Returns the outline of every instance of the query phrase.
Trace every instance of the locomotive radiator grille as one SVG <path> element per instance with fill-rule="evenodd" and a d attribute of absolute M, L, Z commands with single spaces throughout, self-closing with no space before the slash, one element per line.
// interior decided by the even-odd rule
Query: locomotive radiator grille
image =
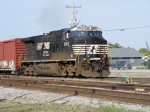
<path fill-rule="evenodd" d="M 108 54 L 108 52 L 107 45 L 97 44 L 86 44 L 88 45 L 84 44 L 79 44 L 77 45 L 72 45 L 74 55 L 78 55 L 79 51 L 80 53 L 80 55 L 89 54 Z M 81 49 L 82 47 L 82 51 Z"/>

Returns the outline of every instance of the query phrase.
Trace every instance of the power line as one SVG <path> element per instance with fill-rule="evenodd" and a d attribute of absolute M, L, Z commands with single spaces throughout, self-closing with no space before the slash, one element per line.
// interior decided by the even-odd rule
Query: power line
<path fill-rule="evenodd" d="M 94 2 L 92 1 L 92 2 L 88 2 L 86 1 L 86 2 L 83 2 L 84 5 L 99 5 L 99 2 L 100 4 L 112 4 L 112 3 L 127 2 L 123 0 L 115 1 L 112 2 L 112 1 L 106 1 L 106 0 L 103 1 L 97 1 L 97 2 Z M 127 1 L 128 2 L 128 1 Z M 80 3 L 81 3 L 81 2 Z"/>
<path fill-rule="evenodd" d="M 150 27 L 150 26 L 139 26 L 141 27 L 137 27 L 127 28 L 116 29 L 108 30 L 101 30 L 104 31 L 116 31 L 120 30 L 121 31 L 133 29 L 141 28 L 145 28 Z"/>
<path fill-rule="evenodd" d="M 126 17 L 137 16 L 141 15 L 150 14 L 150 12 L 142 12 L 144 13 L 139 13 L 127 15 L 116 16 L 108 17 L 103 17 L 91 18 L 85 17 L 82 19 L 92 19 L 90 20 L 95 19 L 106 19 L 119 18 Z"/>

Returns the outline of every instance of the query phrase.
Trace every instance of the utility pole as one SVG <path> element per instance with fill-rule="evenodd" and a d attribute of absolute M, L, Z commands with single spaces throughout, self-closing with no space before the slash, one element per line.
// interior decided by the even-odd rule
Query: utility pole
<path fill-rule="evenodd" d="M 75 6 L 73 2 L 73 6 L 66 6 L 66 8 L 72 8 L 72 17 L 71 26 L 74 27 L 78 24 L 77 21 L 76 17 L 75 16 L 75 8 L 81 8 L 81 6 Z"/>
<path fill-rule="evenodd" d="M 146 43 L 148 51 L 150 51 L 147 41 Z"/>

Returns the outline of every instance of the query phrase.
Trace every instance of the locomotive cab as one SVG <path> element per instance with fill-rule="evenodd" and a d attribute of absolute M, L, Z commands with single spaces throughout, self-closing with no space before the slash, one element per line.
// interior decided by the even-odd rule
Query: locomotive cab
<path fill-rule="evenodd" d="M 107 53 L 107 42 L 102 36 L 102 31 L 98 27 L 92 26 L 81 26 L 71 29 L 70 34 L 71 34 L 71 38 L 73 41 L 72 47 L 74 55 L 78 58 L 80 58 L 76 60 L 81 60 L 82 64 L 81 63 L 82 69 L 83 72 L 84 70 L 84 74 L 85 74 L 89 76 L 92 74 L 93 77 L 106 76 L 110 74 L 109 69 L 109 63 Z M 76 65 L 80 65 L 79 63 Z"/>
<path fill-rule="evenodd" d="M 82 27 L 77 27 L 73 29 L 72 29 L 70 33 L 72 38 L 74 39 L 76 43 L 78 43 L 77 40 L 81 40 L 80 41 L 82 40 L 86 42 L 86 44 L 94 44 L 92 43 L 99 44 L 107 44 L 107 42 L 102 36 L 102 32 L 99 28 L 90 26 L 89 27 L 87 26 L 80 26 Z"/>

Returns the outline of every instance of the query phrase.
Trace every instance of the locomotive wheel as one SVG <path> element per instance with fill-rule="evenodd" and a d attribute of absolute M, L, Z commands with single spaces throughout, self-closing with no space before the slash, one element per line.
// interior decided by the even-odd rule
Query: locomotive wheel
<path fill-rule="evenodd" d="M 68 78 L 68 75 L 63 76 L 66 78 Z"/>
<path fill-rule="evenodd" d="M 19 73 L 17 72 L 15 72 L 16 76 L 19 76 Z"/>
<path fill-rule="evenodd" d="M 78 74 L 78 78 L 83 78 L 82 74 Z"/>
<path fill-rule="evenodd" d="M 10 75 L 11 72 L 9 71 L 10 72 L 6 72 L 6 74 Z"/>
<path fill-rule="evenodd" d="M 73 75 L 70 77 L 73 78 L 75 77 L 75 72 L 72 72 Z"/>
<path fill-rule="evenodd" d="M 61 70 L 61 74 L 62 76 L 66 76 L 67 74 L 66 70 Z"/>
<path fill-rule="evenodd" d="M 67 72 L 67 75 L 73 77 L 74 75 L 74 73 L 72 72 Z"/>

